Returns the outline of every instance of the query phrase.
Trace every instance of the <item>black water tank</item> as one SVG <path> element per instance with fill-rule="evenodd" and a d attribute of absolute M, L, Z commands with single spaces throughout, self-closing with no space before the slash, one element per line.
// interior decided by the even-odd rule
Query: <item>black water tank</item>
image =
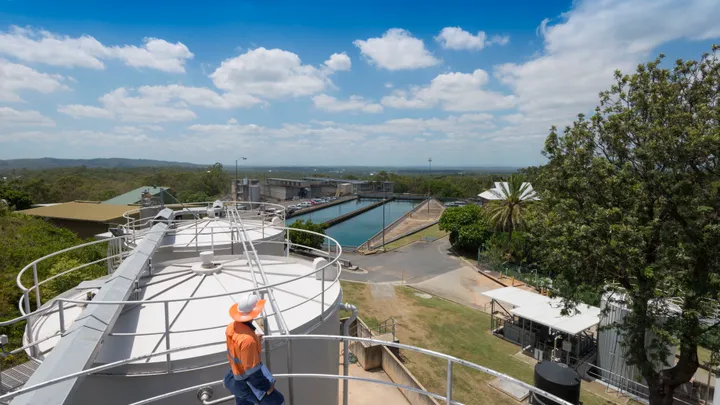
<path fill-rule="evenodd" d="M 565 400 L 573 404 L 580 404 L 580 399 L 581 379 L 579 375 L 576 371 L 561 364 L 548 361 L 543 361 L 535 366 L 534 377 L 534 384 L 538 388 Z M 538 399 L 531 395 L 531 404 L 557 405 L 558 403 L 545 398 L 538 395 Z"/>

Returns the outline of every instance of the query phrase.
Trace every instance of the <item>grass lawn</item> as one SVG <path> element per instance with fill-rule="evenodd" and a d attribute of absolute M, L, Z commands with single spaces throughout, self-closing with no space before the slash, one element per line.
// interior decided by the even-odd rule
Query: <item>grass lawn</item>
<path fill-rule="evenodd" d="M 490 315 L 434 297 L 427 299 L 416 295 L 416 290 L 405 287 L 395 287 L 395 298 L 378 300 L 372 298 L 370 285 L 342 282 L 344 300 L 358 306 L 360 318 L 371 324 L 394 316 L 398 322 L 397 336 L 402 343 L 429 349 L 461 358 L 506 374 L 529 383 L 533 383 L 533 365 L 513 355 L 519 351 L 519 347 L 494 336 L 489 332 Z M 487 384 L 493 380 L 492 376 L 455 364 L 453 378 L 453 398 L 466 404 L 518 404 L 515 400 Z M 407 361 L 405 364 L 428 390 L 444 395 L 446 382 L 446 361 L 407 351 L 400 352 Z M 614 403 L 584 390 L 581 399 L 585 405 L 597 405 Z"/>
<path fill-rule="evenodd" d="M 435 239 L 445 237 L 448 233 L 440 230 L 438 225 L 436 224 L 425 229 L 407 236 L 391 243 L 386 244 L 386 250 L 393 250 L 411 243 L 422 240 L 426 237 L 430 237 Z"/>

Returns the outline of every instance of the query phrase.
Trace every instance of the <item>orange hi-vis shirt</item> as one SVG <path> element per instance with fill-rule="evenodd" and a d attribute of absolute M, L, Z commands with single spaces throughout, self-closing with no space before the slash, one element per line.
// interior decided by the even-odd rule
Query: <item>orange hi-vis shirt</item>
<path fill-rule="evenodd" d="M 231 322 L 226 329 L 226 339 L 228 360 L 230 364 L 233 374 L 236 380 L 245 380 L 249 375 L 261 368 L 260 355 L 262 348 L 259 336 L 248 326 L 240 322 Z"/>

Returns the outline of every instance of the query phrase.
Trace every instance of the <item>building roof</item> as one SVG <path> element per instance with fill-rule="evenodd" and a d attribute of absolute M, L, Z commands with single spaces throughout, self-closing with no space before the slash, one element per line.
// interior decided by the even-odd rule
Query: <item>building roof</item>
<path fill-rule="evenodd" d="M 516 307 L 509 311 L 514 315 L 572 335 L 575 335 L 598 324 L 600 320 L 600 308 L 579 303 L 576 307 L 577 312 L 570 315 L 562 315 L 563 306 L 561 298 L 549 298 L 533 292 L 514 287 L 505 287 L 481 293 L 495 300 L 504 302 Z"/>
<path fill-rule="evenodd" d="M 51 218 L 98 222 L 108 222 L 122 217 L 123 214 L 131 208 L 129 206 L 96 203 L 76 202 L 69 202 L 54 205 L 35 208 L 19 211 L 18 212 L 23 214 L 42 217 Z"/>
<path fill-rule="evenodd" d="M 504 190 L 509 190 L 509 186 L 507 182 L 494 182 L 494 188 L 487 190 L 482 193 L 478 194 L 478 198 L 479 197 L 486 200 L 504 200 L 506 196 L 506 191 Z M 523 182 L 522 186 L 528 185 L 525 191 L 521 197 L 521 200 L 540 200 L 533 188 L 531 184 L 527 182 Z"/>
<path fill-rule="evenodd" d="M 141 200 L 142 193 L 147 190 L 152 196 L 159 194 L 163 190 L 168 190 L 170 187 L 161 187 L 143 186 L 130 191 L 110 199 L 102 202 L 102 204 L 127 205 L 134 204 L 140 202 Z"/>

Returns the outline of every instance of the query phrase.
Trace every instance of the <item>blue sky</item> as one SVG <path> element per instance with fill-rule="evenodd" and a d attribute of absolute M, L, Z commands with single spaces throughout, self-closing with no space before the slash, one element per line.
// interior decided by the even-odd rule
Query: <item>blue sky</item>
<path fill-rule="evenodd" d="M 204 6 L 196 2 L 128 1 L 107 4 L 90 1 L 0 1 L 0 159 L 43 157 L 72 158 L 119 157 L 188 161 L 197 163 L 232 162 L 239 156 L 248 156 L 252 165 L 423 165 L 430 156 L 438 166 L 524 166 L 542 163 L 541 147 L 551 125 L 564 127 L 578 114 L 593 111 L 598 92 L 610 86 L 615 68 L 628 72 L 661 52 L 671 59 L 698 57 L 720 39 L 720 3 L 714 0 L 694 0 L 462 2 L 373 2 L 217 1 Z"/>

